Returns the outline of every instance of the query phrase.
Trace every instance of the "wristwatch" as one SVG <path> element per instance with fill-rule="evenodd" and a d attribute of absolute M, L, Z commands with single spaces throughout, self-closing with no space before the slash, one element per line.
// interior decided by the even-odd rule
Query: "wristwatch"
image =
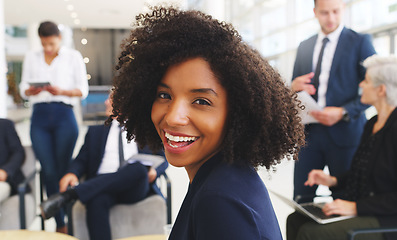
<path fill-rule="evenodd" d="M 344 107 L 343 109 L 342 116 L 342 120 L 346 122 L 349 122 L 350 121 L 350 117 L 346 109 Z"/>

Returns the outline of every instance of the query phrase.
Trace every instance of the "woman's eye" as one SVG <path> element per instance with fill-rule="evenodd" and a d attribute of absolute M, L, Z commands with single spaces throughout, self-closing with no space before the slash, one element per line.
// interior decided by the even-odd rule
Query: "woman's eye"
<path fill-rule="evenodd" d="M 200 105 L 206 105 L 210 106 L 212 104 L 210 102 L 204 99 L 198 99 L 193 102 Z"/>
<path fill-rule="evenodd" d="M 171 96 L 169 94 L 165 93 L 159 93 L 158 96 L 159 98 L 164 99 L 171 99 Z"/>

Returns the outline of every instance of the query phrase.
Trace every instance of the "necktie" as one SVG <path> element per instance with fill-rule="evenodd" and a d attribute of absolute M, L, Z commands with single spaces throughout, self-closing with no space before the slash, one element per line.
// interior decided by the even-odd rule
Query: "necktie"
<path fill-rule="evenodd" d="M 312 80 L 313 84 L 316 89 L 316 91 L 313 97 L 317 102 L 318 99 L 318 92 L 319 82 L 319 78 L 321 71 L 322 60 L 324 52 L 325 47 L 329 40 L 326 36 L 322 41 L 322 45 L 318 59 L 316 67 L 314 76 Z"/>
<path fill-rule="evenodd" d="M 124 164 L 125 159 L 124 158 L 123 144 L 122 137 L 122 130 L 120 127 L 119 132 L 119 161 L 120 165 L 119 168 L 121 168 Z"/>

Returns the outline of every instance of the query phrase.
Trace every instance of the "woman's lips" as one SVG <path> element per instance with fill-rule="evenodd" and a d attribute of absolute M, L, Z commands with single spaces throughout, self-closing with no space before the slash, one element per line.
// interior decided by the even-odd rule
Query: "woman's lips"
<path fill-rule="evenodd" d="M 199 137 L 189 136 L 180 136 L 183 134 L 171 134 L 167 132 L 165 132 L 164 136 L 166 144 L 165 145 L 168 151 L 176 153 L 180 153 L 186 151 L 191 145 L 192 144 L 199 139 Z"/>

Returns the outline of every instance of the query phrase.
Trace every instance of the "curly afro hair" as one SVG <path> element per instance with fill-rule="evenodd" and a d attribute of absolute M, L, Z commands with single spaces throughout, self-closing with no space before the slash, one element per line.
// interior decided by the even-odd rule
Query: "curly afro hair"
<path fill-rule="evenodd" d="M 298 114 L 297 108 L 300 104 L 295 95 L 290 89 L 286 87 L 280 76 L 258 52 L 243 42 L 239 34 L 231 25 L 218 21 L 207 15 L 198 11 L 181 11 L 175 8 L 154 7 L 151 13 L 138 15 L 131 34 L 122 44 L 122 51 L 116 68 L 118 72 L 114 79 L 113 100 L 113 114 L 109 119 L 115 117 L 126 128 L 129 141 L 134 138 L 141 148 L 147 144 L 154 150 L 159 150 L 163 148 L 162 143 L 151 120 L 151 108 L 156 96 L 157 87 L 170 66 L 195 58 L 201 58 L 208 62 L 213 72 L 227 92 L 228 98 L 228 116 L 225 137 L 220 150 L 223 154 L 225 162 L 249 165 L 256 168 L 262 165 L 268 169 L 280 162 L 282 158 L 296 159 L 299 150 L 304 143 L 304 129 Z"/>

